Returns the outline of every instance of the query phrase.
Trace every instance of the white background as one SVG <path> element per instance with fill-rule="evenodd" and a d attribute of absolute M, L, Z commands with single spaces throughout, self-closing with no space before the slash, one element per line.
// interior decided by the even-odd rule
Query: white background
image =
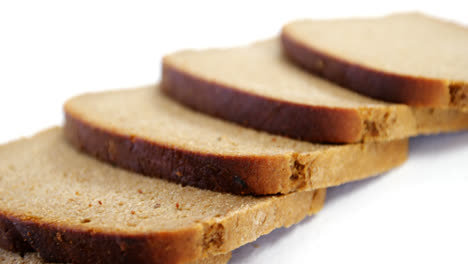
<path fill-rule="evenodd" d="M 132 2 L 108 1 L 6 1 L 0 2 L 0 143 L 32 134 L 43 128 L 62 122 L 62 103 L 69 97 L 83 92 L 136 86 L 156 82 L 160 77 L 160 61 L 163 54 L 183 48 L 199 48 L 238 45 L 269 37 L 279 32 L 281 25 L 290 20 L 306 17 L 320 18 L 365 15 L 380 15 L 399 10 L 418 10 L 468 24 L 468 8 L 460 1 L 417 2 L 403 1 L 353 1 L 286 1 L 279 3 L 272 1 L 188 1 Z M 289 229 L 281 229 L 235 251 L 231 263 L 411 263 L 468 263 L 468 164 L 468 132 L 448 135 L 415 138 L 411 142 L 410 159 L 405 165 L 376 178 L 330 189 L 324 211 Z"/>

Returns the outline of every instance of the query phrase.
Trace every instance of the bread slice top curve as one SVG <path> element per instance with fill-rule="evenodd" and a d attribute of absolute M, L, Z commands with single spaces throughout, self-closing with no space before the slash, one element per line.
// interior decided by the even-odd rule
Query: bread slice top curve
<path fill-rule="evenodd" d="M 389 104 L 349 91 L 320 78 L 315 77 L 297 67 L 283 55 L 281 44 L 277 38 L 273 38 L 256 42 L 243 46 L 228 48 L 193 50 L 183 50 L 164 56 L 163 63 L 168 66 L 212 82 L 226 84 L 249 93 L 259 94 L 268 97 L 286 100 L 294 103 L 333 107 L 382 107 Z"/>
<path fill-rule="evenodd" d="M 369 177 L 390 169 L 405 161 L 407 154 L 407 140 L 363 144 L 335 145 L 313 144 L 260 132 L 202 114 L 189 109 L 164 96 L 156 85 L 142 88 L 83 95 L 71 99 L 65 105 L 66 122 L 65 127 L 68 140 L 80 149 L 112 164 L 150 176 L 159 177 L 187 185 L 224 192 L 240 194 L 273 194 L 321 188 Z"/>
<path fill-rule="evenodd" d="M 224 254 L 281 226 L 289 226 L 301 220 L 307 215 L 317 212 L 324 204 L 325 190 L 301 192 L 280 196 L 257 197 L 226 194 L 182 186 L 159 179 L 146 177 L 107 165 L 77 151 L 65 141 L 62 129 L 56 128 L 41 133 L 29 139 L 23 139 L 0 147 L 0 232 L 0 246 L 11 251 L 37 251 L 45 261 L 81 263 L 183 263 L 218 254 Z"/>
<path fill-rule="evenodd" d="M 419 13 L 402 13 L 376 18 L 358 18 L 327 20 L 298 20 L 285 25 L 282 31 L 282 39 L 286 53 L 295 61 L 325 78 L 366 95 L 388 101 L 418 106 L 451 107 L 467 111 L 468 103 L 468 51 L 468 28 Z"/>
<path fill-rule="evenodd" d="M 343 88 L 323 79 L 314 76 L 293 64 L 284 56 L 278 39 L 270 39 L 245 46 L 225 49 L 213 49 L 197 51 L 182 51 L 166 56 L 163 61 L 162 87 L 165 93 L 182 103 L 202 112 L 260 130 L 312 142 L 350 143 L 355 142 L 404 138 L 416 133 L 415 123 L 410 109 L 402 105 L 389 104 L 369 98 Z M 378 131 L 369 127 L 378 127 Z"/>
<path fill-rule="evenodd" d="M 213 49 L 197 51 L 182 51 L 164 57 L 162 87 L 164 92 L 181 103 L 204 113 L 270 133 L 283 135 L 311 142 L 326 142 L 345 143 L 367 141 L 379 141 L 403 138 L 423 133 L 433 133 L 465 129 L 468 125 L 468 113 L 460 113 L 447 118 L 447 113 L 452 110 L 410 108 L 405 105 L 391 104 L 366 97 L 311 74 L 295 65 L 284 56 L 279 39 L 272 39 L 241 47 L 225 49 Z M 429 109 L 433 114 L 421 115 Z M 441 120 L 435 124 L 434 120 Z"/>

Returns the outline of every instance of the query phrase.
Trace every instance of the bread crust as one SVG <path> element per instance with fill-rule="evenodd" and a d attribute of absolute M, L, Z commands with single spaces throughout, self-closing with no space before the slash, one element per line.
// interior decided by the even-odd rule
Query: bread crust
<path fill-rule="evenodd" d="M 293 138 L 311 142 L 349 143 L 358 142 L 363 139 L 363 122 L 357 109 L 320 106 L 313 106 L 274 99 L 232 88 L 222 84 L 196 77 L 173 66 L 164 59 L 161 88 L 165 94 L 185 105 L 207 114 L 260 130 Z"/>
<path fill-rule="evenodd" d="M 394 140 L 422 134 L 455 131 L 468 128 L 468 113 L 455 108 L 441 107 L 411 107 L 401 104 L 388 104 L 382 103 L 378 106 L 370 107 L 338 107 L 318 106 L 296 103 L 278 98 L 270 98 L 205 78 L 189 72 L 171 62 L 171 55 L 164 59 L 161 89 L 165 94 L 182 104 L 203 113 L 256 129 L 297 139 L 312 142 L 347 143 Z M 462 83 L 452 83 L 449 97 L 461 104 L 464 99 L 464 89 L 468 90 Z M 343 69 L 333 63 L 327 66 L 322 65 L 322 59 L 318 59 L 317 67 L 324 67 L 327 73 L 342 75 L 338 70 Z M 438 86 L 411 77 L 408 79 L 418 84 L 405 83 L 426 90 Z M 384 79 L 361 76 L 354 69 L 351 78 L 372 82 Z M 388 87 L 402 83 L 396 76 L 390 76 L 385 82 Z M 305 58 L 306 49 L 299 45 L 300 49 L 294 49 L 298 58 Z M 406 92 L 416 91 L 413 89 L 402 89 Z M 442 97 L 435 96 L 435 100 L 442 100 Z M 357 87 L 366 87 L 361 84 Z"/>
<path fill-rule="evenodd" d="M 83 230 L 79 228 L 61 226 L 50 223 L 45 223 L 32 219 L 26 219 L 0 214 L 0 232 L 8 231 L 14 236 L 2 237 L 0 248 L 23 255 L 30 252 L 37 252 L 45 262 L 58 263 L 81 263 L 85 264 L 106 263 L 116 264 L 121 263 L 187 263 L 187 259 L 191 264 L 214 263 L 220 264 L 227 262 L 231 256 L 230 252 L 191 261 L 195 256 L 194 252 L 198 252 L 200 239 L 197 239 L 198 232 L 194 229 L 180 230 L 176 232 L 171 232 L 143 235 L 136 235 L 102 232 L 95 230 Z M 4 228 L 10 226 L 9 230 Z"/>
<path fill-rule="evenodd" d="M 124 174 L 120 169 L 113 169 L 79 153 L 65 142 L 62 128 L 53 128 L 38 134 L 30 139 L 24 139 L 9 143 L 2 147 L 2 156 L 11 155 L 12 159 L 43 159 L 35 168 L 25 168 L 21 173 L 21 168 L 4 170 L 5 166 L 12 169 L 11 160 L 1 160 L 2 176 L 15 183 L 0 184 L 0 192 L 20 184 L 19 192 L 8 193 L 9 199 L 19 199 L 17 206 L 3 203 L 0 207 L 0 247 L 6 250 L 24 253 L 34 251 L 39 253 L 44 260 L 50 262 L 85 263 L 183 263 L 196 260 L 217 259 L 225 259 L 231 251 L 277 228 L 297 223 L 307 216 L 316 213 L 322 208 L 326 193 L 326 189 L 294 193 L 286 195 L 262 197 L 238 197 L 234 208 L 224 211 L 214 211 L 201 218 L 196 217 L 179 225 L 168 228 L 156 224 L 153 228 L 129 228 L 121 223 L 127 218 L 121 215 L 114 219 L 107 216 L 115 210 L 95 211 L 92 217 L 109 220 L 106 224 L 96 224 L 92 221 L 78 221 L 76 211 L 63 216 L 64 208 L 54 207 L 59 203 L 64 205 L 65 210 L 80 210 L 73 205 L 67 206 L 70 198 L 50 193 L 80 185 L 82 177 L 64 177 L 64 172 L 82 174 L 81 168 L 86 167 L 90 170 L 108 168 L 101 171 L 103 177 Z M 27 180 L 32 174 L 40 181 L 42 176 L 49 174 L 47 185 L 55 187 L 42 192 L 26 195 L 39 183 Z M 154 184 L 164 184 L 168 188 L 174 187 L 175 192 L 168 195 L 180 193 L 185 191 L 200 198 L 213 196 L 211 192 L 204 194 L 198 190 L 169 185 L 158 179 Z M 215 207 L 230 205 L 231 195 L 218 195 L 213 202 Z M 31 200 L 35 200 L 30 205 L 41 203 L 45 207 L 38 211 L 22 205 Z M 96 185 L 88 185 L 79 191 L 85 193 Z M 55 154 L 67 156 L 67 159 L 56 159 Z M 94 191 L 90 190 L 88 199 L 95 195 Z M 152 220 L 156 222 L 160 219 L 156 214 Z M 55 209 L 61 212 L 59 217 Z M 99 181 L 98 185 L 107 183 Z M 224 253 L 224 257 L 216 257 Z M 152 211 L 153 207 L 147 209 Z"/>
<path fill-rule="evenodd" d="M 260 208 L 253 208 L 249 210 L 242 210 L 233 215 L 229 215 L 218 221 L 213 220 L 204 224 L 195 224 L 186 228 L 172 231 L 138 234 L 131 234 L 98 230 L 77 226 L 68 226 L 63 223 L 56 223 L 23 215 L 17 216 L 7 212 L 0 212 L 0 247 L 6 250 L 23 254 L 34 251 L 39 253 L 46 262 L 75 263 L 81 264 L 108 263 L 116 264 L 121 263 L 184 263 L 196 260 L 196 263 L 212 263 L 217 259 L 223 261 L 229 258 L 230 251 L 248 242 L 281 226 L 289 226 L 302 220 L 305 216 L 316 213 L 322 208 L 325 198 L 326 191 L 323 189 L 314 191 L 291 194 L 289 198 L 278 198 L 277 202 L 268 203 Z M 263 223 L 259 223 L 259 217 L 262 213 L 265 217 Z M 221 254 L 229 254 L 226 256 L 218 256 Z M 11 235 L 5 237 L 6 232 Z"/>
<path fill-rule="evenodd" d="M 349 89 L 374 98 L 395 103 L 402 103 L 414 106 L 439 107 L 454 107 L 462 109 L 466 108 L 466 96 L 468 93 L 468 87 L 461 83 L 444 80 L 410 76 L 381 71 L 351 62 L 306 45 L 289 33 L 286 26 L 282 31 L 281 36 L 282 45 L 285 52 L 289 58 L 306 69 L 318 75 Z"/>
<path fill-rule="evenodd" d="M 135 235 L 120 233 L 110 233 L 92 229 L 86 230 L 76 227 L 69 227 L 62 224 L 42 222 L 41 220 L 23 216 L 17 217 L 4 213 L 0 213 L 0 232 L 8 232 L 14 235 L 3 237 L 2 249 L 17 252 L 22 254 L 33 251 L 38 252 L 46 262 L 73 263 L 159 263 L 158 259 L 166 263 L 181 263 L 197 257 L 200 253 L 197 249 L 199 240 L 197 230 L 180 230 L 170 233 L 161 233 L 142 235 Z M 5 230 L 6 225 L 10 228 Z"/>
<path fill-rule="evenodd" d="M 213 153 L 202 153 L 165 145 L 159 142 L 151 142 L 136 136 L 124 135 L 117 132 L 95 124 L 89 123 L 65 107 L 65 134 L 69 142 L 77 148 L 102 160 L 120 167 L 152 177 L 162 178 L 185 185 L 222 192 L 262 195 L 286 193 L 330 187 L 352 181 L 369 177 L 388 170 L 403 163 L 407 157 L 407 139 L 388 142 L 348 145 L 333 147 L 323 150 L 312 151 L 308 153 L 293 153 L 263 156 L 252 155 L 244 156 L 230 156 Z"/>
<path fill-rule="evenodd" d="M 274 194 L 286 191 L 281 188 L 292 173 L 289 166 L 289 157 L 285 155 L 269 156 L 226 156 L 195 152 L 161 144 L 107 130 L 86 122 L 66 110 L 65 134 L 69 142 L 79 149 L 88 153 L 104 161 L 135 172 L 164 179 L 184 185 L 188 185 L 220 192 L 228 192 L 236 194 Z"/>

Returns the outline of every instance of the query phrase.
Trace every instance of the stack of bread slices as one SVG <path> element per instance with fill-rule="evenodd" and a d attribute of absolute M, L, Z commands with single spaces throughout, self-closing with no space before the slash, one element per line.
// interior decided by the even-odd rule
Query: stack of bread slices
<path fill-rule="evenodd" d="M 468 125 L 468 29 L 414 12 L 369 19 L 307 20 L 292 22 L 284 27 L 280 36 L 242 47 L 178 52 L 164 57 L 161 84 L 132 89 L 81 95 L 65 102 L 65 126 L 51 128 L 32 137 L 5 144 L 0 147 L 0 249 L 0 262 L 11 263 L 225 263 L 229 261 L 231 251 L 279 227 L 290 226 L 319 211 L 324 204 L 326 188 L 377 175 L 403 163 L 407 157 L 408 138 L 417 135 L 464 130 Z"/>

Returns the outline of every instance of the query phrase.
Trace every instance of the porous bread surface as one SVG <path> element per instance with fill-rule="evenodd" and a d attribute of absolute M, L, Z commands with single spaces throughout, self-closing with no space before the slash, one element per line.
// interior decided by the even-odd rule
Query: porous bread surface
<path fill-rule="evenodd" d="M 275 134 L 280 134 L 307 141 L 345 143 L 365 141 L 399 139 L 423 133 L 458 130 L 468 127 L 468 114 L 460 112 L 457 118 L 436 124 L 430 121 L 432 116 L 415 115 L 413 109 L 405 105 L 391 104 L 364 96 L 311 74 L 291 62 L 284 56 L 278 38 L 255 43 L 247 46 L 227 49 L 214 49 L 198 51 L 184 51 L 169 55 L 164 58 L 162 87 L 165 93 L 180 102 L 202 112 Z M 435 119 L 446 115 L 443 109 L 435 109 Z M 418 129 L 421 125 L 425 127 L 424 131 Z"/>
<path fill-rule="evenodd" d="M 224 264 L 228 263 L 232 256 L 232 254 L 230 251 L 229 253 L 216 255 L 214 256 L 205 258 L 200 260 L 196 260 L 188 264 Z"/>
<path fill-rule="evenodd" d="M 0 199 L 3 203 L 2 210 L 21 212 L 25 215 L 48 219 L 53 222 L 64 222 L 72 226 L 90 227 L 108 232 L 115 231 L 131 234 L 187 228 L 197 221 L 202 221 L 219 214 L 224 216 L 227 212 L 252 207 L 263 198 L 242 197 L 199 190 L 195 188 L 181 186 L 161 180 L 152 179 L 112 168 L 70 150 L 71 147 L 64 143 L 58 132 L 54 131 L 0 149 L 1 165 L 0 169 L 2 193 Z M 24 151 L 29 151 L 26 157 Z M 29 196 L 33 199 L 24 199 Z"/>
<path fill-rule="evenodd" d="M 323 79 L 316 77 L 296 66 L 285 57 L 282 53 L 280 42 L 276 39 L 272 39 L 254 43 L 246 46 L 233 48 L 201 50 L 202 51 L 193 50 L 181 51 L 164 57 L 164 64 L 181 70 L 187 73 L 215 83 L 221 83 L 236 89 L 268 97 L 301 104 L 342 108 L 357 107 L 386 107 L 385 103 L 361 95 L 338 86 Z"/>
<path fill-rule="evenodd" d="M 0 147 L 0 234 L 8 234 L 0 239 L 0 244 L 7 248 L 19 241 L 5 241 L 11 234 L 22 237 L 21 243 L 28 243 L 48 261 L 83 263 L 106 263 L 114 258 L 123 264 L 127 261 L 139 261 L 143 263 L 174 263 L 185 262 L 217 254 L 224 254 L 278 227 L 291 225 L 320 209 L 324 201 L 325 191 L 321 190 L 295 193 L 281 196 L 262 197 L 238 196 L 185 187 L 158 179 L 146 177 L 110 166 L 78 152 L 64 140 L 62 130 L 55 128 L 41 133 L 29 139 L 23 139 Z M 80 259 L 86 257 L 95 258 L 86 260 Z"/>
<path fill-rule="evenodd" d="M 360 18 L 325 20 L 304 20 L 293 22 L 285 26 L 284 31 L 288 34 L 312 47 L 317 48 L 325 52 L 353 62 L 384 71 L 415 76 L 457 81 L 468 81 L 468 30 L 464 27 L 417 13 L 403 13 L 377 18 Z"/>
<path fill-rule="evenodd" d="M 463 130 L 468 128 L 468 113 L 454 109 L 442 109 L 422 107 L 413 107 L 413 113 L 417 121 L 417 129 L 419 134 L 431 134 Z"/>
<path fill-rule="evenodd" d="M 468 54 L 468 28 L 418 13 L 401 13 L 378 18 L 360 18 L 325 20 L 302 20 L 293 22 L 284 26 L 282 33 L 285 50 L 293 59 L 312 71 L 344 86 L 379 99 L 421 106 L 451 106 L 466 111 L 468 107 Z"/>
<path fill-rule="evenodd" d="M 65 109 L 67 113 L 108 130 L 127 135 L 134 135 L 153 142 L 161 142 L 168 146 L 186 149 L 195 152 L 219 154 L 229 156 L 253 156 L 286 154 L 295 152 L 316 151 L 327 147 L 325 145 L 304 143 L 300 141 L 274 136 L 224 122 L 187 109 L 162 95 L 154 85 L 144 88 L 89 94 L 76 97 L 66 102 Z"/>
<path fill-rule="evenodd" d="M 43 261 L 37 253 L 26 253 L 23 257 L 19 254 L 9 251 L 0 248 L 0 263 L 3 264 L 53 264 L 51 263 L 47 263 Z M 223 254 L 219 255 L 193 262 L 190 264 L 223 264 L 228 262 L 231 257 L 231 253 Z"/>
<path fill-rule="evenodd" d="M 372 176 L 395 167 L 405 161 L 407 154 L 407 139 L 388 142 L 342 145 L 313 144 L 268 134 L 210 117 L 191 110 L 180 105 L 162 95 L 155 85 L 143 88 L 84 95 L 70 100 L 65 104 L 67 137 L 75 146 L 108 162 L 146 175 L 165 178 L 177 182 L 202 188 L 234 193 L 273 194 L 322 188 Z"/>

